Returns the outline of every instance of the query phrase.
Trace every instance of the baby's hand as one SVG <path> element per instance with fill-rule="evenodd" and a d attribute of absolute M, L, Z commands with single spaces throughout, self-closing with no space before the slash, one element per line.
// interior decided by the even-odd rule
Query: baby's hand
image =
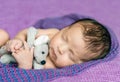
<path fill-rule="evenodd" d="M 18 64 L 19 69 L 20 68 L 27 69 L 31 69 L 32 68 L 33 54 L 33 48 L 30 48 L 26 42 L 24 42 L 24 48 L 20 48 L 20 49 L 13 53 L 12 54 L 16 60 Z"/>
<path fill-rule="evenodd" d="M 14 40 L 9 40 L 6 44 L 6 48 L 8 51 L 15 52 L 15 51 L 20 49 L 23 45 L 23 42 L 21 40 L 17 39 L 12 39 Z"/>

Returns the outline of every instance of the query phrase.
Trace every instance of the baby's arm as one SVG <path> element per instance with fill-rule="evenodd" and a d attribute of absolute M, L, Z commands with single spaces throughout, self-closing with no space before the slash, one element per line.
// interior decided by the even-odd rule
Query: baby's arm
<path fill-rule="evenodd" d="M 12 54 L 16 60 L 18 64 L 19 69 L 20 68 L 27 69 L 32 69 L 33 53 L 33 48 L 30 48 L 26 42 L 24 42 L 24 46 L 25 47 L 21 48 L 15 52 L 13 53 Z"/>
<path fill-rule="evenodd" d="M 52 28 L 48 29 L 38 29 L 38 35 L 37 33 L 36 38 L 40 36 L 41 35 L 48 35 L 50 39 L 51 37 L 52 39 L 52 36 L 58 32 L 59 32 L 59 30 L 55 28 Z M 27 32 L 29 28 L 25 29 L 19 32 L 15 37 L 15 39 L 20 39 L 22 41 L 27 41 Z"/>
<path fill-rule="evenodd" d="M 9 37 L 8 33 L 4 30 L 0 29 L 0 47 L 6 43 L 9 39 Z"/>
<path fill-rule="evenodd" d="M 8 41 L 6 45 L 7 46 L 7 50 L 13 52 L 16 50 L 18 50 L 23 46 L 23 42 L 26 41 L 27 41 L 27 32 L 29 28 L 27 28 L 21 31 L 16 35 L 14 39 Z M 55 28 L 50 28 L 52 29 L 38 29 L 38 35 L 37 33 L 36 38 L 39 37 L 39 36 L 44 34 L 45 35 L 49 35 L 47 36 L 51 39 L 58 31 L 59 33 L 59 30 Z"/>
<path fill-rule="evenodd" d="M 25 29 L 21 31 L 14 37 L 16 38 L 13 39 L 8 41 L 5 46 L 6 46 L 6 48 L 8 51 L 15 52 L 15 51 L 20 49 L 23 45 L 23 43 L 26 39 L 27 35 L 27 30 L 29 29 Z"/>

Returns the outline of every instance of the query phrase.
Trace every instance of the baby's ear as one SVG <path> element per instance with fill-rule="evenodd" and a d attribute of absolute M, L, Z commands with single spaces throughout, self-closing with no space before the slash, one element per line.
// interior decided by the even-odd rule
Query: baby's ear
<path fill-rule="evenodd" d="M 97 54 L 90 51 L 91 52 L 88 52 L 82 56 L 80 60 L 82 60 L 79 62 L 86 62 L 91 60 L 97 56 Z"/>

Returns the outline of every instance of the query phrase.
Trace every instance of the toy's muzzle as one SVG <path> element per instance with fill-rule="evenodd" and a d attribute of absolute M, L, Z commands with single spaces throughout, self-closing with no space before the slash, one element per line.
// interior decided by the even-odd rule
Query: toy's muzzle
<path fill-rule="evenodd" d="M 45 59 L 44 61 L 43 59 L 40 63 L 43 65 L 46 63 Z"/>

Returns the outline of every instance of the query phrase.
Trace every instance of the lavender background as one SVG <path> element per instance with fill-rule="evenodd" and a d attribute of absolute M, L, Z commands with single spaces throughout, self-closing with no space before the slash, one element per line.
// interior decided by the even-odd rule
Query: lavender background
<path fill-rule="evenodd" d="M 119 22 L 120 16 L 120 0 L 0 0 L 0 28 L 4 29 L 9 33 L 11 38 L 13 38 L 18 32 L 19 31 L 34 24 L 37 20 L 49 17 L 55 17 L 62 16 L 67 14 L 74 13 L 90 16 L 94 18 L 104 24 L 110 27 L 115 33 L 116 34 L 119 41 L 120 43 L 120 36 L 119 38 L 120 32 L 120 20 Z M 93 67 L 91 67 L 83 72 L 80 73 L 80 74 L 73 76 L 57 78 L 50 82 L 53 82 L 95 82 L 119 82 L 120 80 L 120 54 L 118 54 L 117 57 L 110 61 L 109 62 L 101 63 L 100 64 Z"/>

